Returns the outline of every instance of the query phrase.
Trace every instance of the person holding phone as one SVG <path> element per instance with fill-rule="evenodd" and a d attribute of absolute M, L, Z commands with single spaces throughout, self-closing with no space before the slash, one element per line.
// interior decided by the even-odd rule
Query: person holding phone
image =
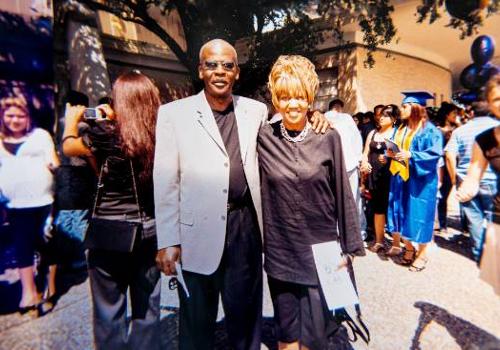
<path fill-rule="evenodd" d="M 152 81 L 144 75 L 136 72 L 129 72 L 119 76 L 113 85 L 113 106 L 103 105 L 97 107 L 99 117 L 94 119 L 96 113 L 81 106 L 68 106 L 62 144 L 64 155 L 69 156 L 87 156 L 93 158 L 97 164 L 100 179 L 93 212 L 93 216 L 101 219 L 141 223 L 142 227 L 131 252 L 119 251 L 107 246 L 89 248 L 87 259 L 93 310 L 93 328 L 96 349 L 159 349 L 160 343 L 159 331 L 160 301 L 160 272 L 155 263 L 157 245 L 152 180 L 156 119 L 160 102 L 159 91 Z M 82 134 L 78 133 L 77 125 L 86 115 L 89 126 Z M 127 291 L 130 291 L 131 315 L 130 328 L 127 321 Z M 108 234 L 104 229 L 102 235 Z"/>

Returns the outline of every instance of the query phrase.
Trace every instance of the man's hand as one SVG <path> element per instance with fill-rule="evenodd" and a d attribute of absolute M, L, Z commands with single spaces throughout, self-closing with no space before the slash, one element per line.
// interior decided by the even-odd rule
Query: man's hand
<path fill-rule="evenodd" d="M 325 133 L 331 126 L 329 122 L 324 116 L 321 112 L 315 110 L 309 118 L 309 120 L 315 133 Z"/>
<path fill-rule="evenodd" d="M 178 274 L 175 268 L 175 262 L 180 262 L 181 258 L 181 246 L 173 246 L 158 250 L 156 257 L 156 262 L 157 266 L 165 275 L 169 276 Z"/>

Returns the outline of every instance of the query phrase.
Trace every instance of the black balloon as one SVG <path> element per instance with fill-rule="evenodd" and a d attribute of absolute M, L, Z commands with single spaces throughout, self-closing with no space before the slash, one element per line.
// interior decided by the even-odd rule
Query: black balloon
<path fill-rule="evenodd" d="M 485 35 L 481 35 L 475 39 L 471 47 L 471 55 L 473 60 L 477 65 L 481 66 L 485 64 L 490 61 L 494 54 L 495 46 L 494 40 L 489 36 Z"/>
<path fill-rule="evenodd" d="M 494 65 L 490 64 L 486 64 L 485 66 L 481 67 L 481 68 L 477 74 L 477 81 L 480 86 L 482 86 L 486 84 L 490 78 L 497 74 L 500 71 L 498 67 Z"/>
<path fill-rule="evenodd" d="M 480 8 L 481 4 L 481 0 L 446 0 L 445 3 L 446 9 L 449 14 L 456 18 L 464 20 L 469 17 L 470 13 Z"/>
<path fill-rule="evenodd" d="M 475 64 L 471 64 L 465 68 L 462 72 L 460 76 L 460 81 L 461 83 L 465 88 L 473 90 L 479 88 L 481 85 L 479 81 L 478 74 L 480 70 Z"/>

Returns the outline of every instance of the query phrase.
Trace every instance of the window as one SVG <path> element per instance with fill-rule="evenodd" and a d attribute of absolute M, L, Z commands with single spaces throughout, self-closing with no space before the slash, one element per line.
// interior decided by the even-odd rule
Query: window
<path fill-rule="evenodd" d="M 327 111 L 329 102 L 333 99 L 338 96 L 338 91 L 337 87 L 338 79 L 338 67 L 319 70 L 317 71 L 320 83 L 318 91 L 313 107 L 322 111 Z"/>

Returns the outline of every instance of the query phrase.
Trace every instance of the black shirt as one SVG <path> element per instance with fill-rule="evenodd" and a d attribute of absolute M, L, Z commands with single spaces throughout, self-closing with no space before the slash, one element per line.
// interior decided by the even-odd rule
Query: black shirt
<path fill-rule="evenodd" d="M 258 138 L 258 149 L 261 178 L 262 201 L 264 225 L 264 237 L 265 267 L 267 274 L 278 280 L 308 285 L 317 285 L 318 281 L 311 248 L 312 244 L 336 240 L 340 241 L 343 252 L 359 255 L 364 255 L 357 210 L 352 194 L 343 159 L 340 136 L 336 130 L 330 129 L 324 134 L 315 134 L 311 129 L 303 141 L 294 143 L 286 140 L 280 133 L 280 122 L 261 126 Z"/>
<path fill-rule="evenodd" d="M 223 111 L 218 111 L 212 110 L 229 158 L 230 168 L 228 203 L 237 203 L 244 200 L 247 189 L 247 183 L 243 167 L 241 156 L 238 132 L 238 127 L 236 122 L 233 103 L 232 103 Z"/>
<path fill-rule="evenodd" d="M 16 155 L 19 149 L 24 143 L 25 142 L 13 143 L 3 141 L 3 145 L 6 150 L 13 155 Z"/>
<path fill-rule="evenodd" d="M 134 191 L 132 173 L 129 159 L 123 153 L 117 129 L 115 123 L 111 121 L 100 121 L 91 123 L 90 127 L 83 133 L 83 141 L 90 149 L 97 160 L 99 171 L 103 166 L 103 174 L 102 179 L 103 185 L 96 212 L 100 216 L 123 215 L 127 215 L 132 218 L 139 217 L 137 205 Z M 139 182 L 139 174 L 141 170 L 140 161 L 132 160 L 137 188 L 138 196 L 140 205 L 147 217 L 154 217 L 154 206 L 152 178 L 147 181 Z"/>

